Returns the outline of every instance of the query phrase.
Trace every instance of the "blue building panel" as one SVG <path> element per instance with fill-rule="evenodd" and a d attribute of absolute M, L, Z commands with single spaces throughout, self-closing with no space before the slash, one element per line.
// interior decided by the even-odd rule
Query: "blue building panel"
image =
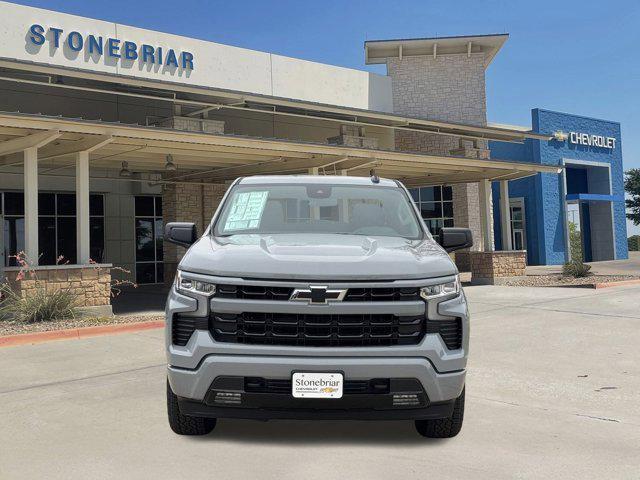
<path fill-rule="evenodd" d="M 525 206 L 526 236 L 529 264 L 561 264 L 568 260 L 566 231 L 565 202 L 569 200 L 584 202 L 611 202 L 611 211 L 586 207 L 585 212 L 598 210 L 601 219 L 607 215 L 612 224 L 610 237 L 601 230 L 594 230 L 595 238 L 589 238 L 586 244 L 589 248 L 596 243 L 600 249 L 610 248 L 616 259 L 628 259 L 627 237 L 624 200 L 622 147 L 619 123 L 540 109 L 532 109 L 532 131 L 551 135 L 558 131 L 564 133 L 569 138 L 546 141 L 528 140 L 521 144 L 490 142 L 492 157 L 496 159 L 537 163 L 547 165 L 569 166 L 564 175 L 544 174 L 509 182 L 509 198 L 523 198 Z M 502 249 L 500 221 L 499 188 L 497 184 L 493 186 L 494 208 L 494 226 L 497 248 Z M 588 226 L 593 224 L 593 217 L 590 222 L 584 222 Z M 604 180 L 609 181 L 611 185 L 604 185 Z M 590 235 L 590 231 L 582 234 Z"/>

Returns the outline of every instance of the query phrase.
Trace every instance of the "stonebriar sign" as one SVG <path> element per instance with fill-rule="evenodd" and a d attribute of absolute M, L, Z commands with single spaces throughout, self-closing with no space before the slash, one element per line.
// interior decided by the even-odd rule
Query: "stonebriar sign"
<path fill-rule="evenodd" d="M 121 59 L 125 61 L 139 61 L 145 64 L 153 64 L 163 65 L 190 70 L 194 70 L 194 57 L 192 53 L 185 51 L 177 52 L 172 48 L 165 48 L 144 43 L 139 45 L 133 41 L 91 34 L 84 35 L 77 31 L 66 32 L 61 28 L 51 26 L 46 28 L 39 24 L 34 24 L 30 26 L 27 38 L 29 42 L 36 46 L 43 46 L 47 42 L 50 49 L 67 48 L 72 52 L 84 52 L 91 56 L 101 57 L 105 55 L 113 59 Z"/>

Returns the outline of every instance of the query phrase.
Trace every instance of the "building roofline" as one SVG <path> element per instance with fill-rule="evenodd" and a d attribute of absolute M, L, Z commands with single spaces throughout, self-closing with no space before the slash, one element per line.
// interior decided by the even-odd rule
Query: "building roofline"
<path fill-rule="evenodd" d="M 415 38 L 380 40 L 369 40 L 364 42 L 366 64 L 375 64 L 386 63 L 388 58 L 401 58 L 408 56 L 431 55 L 435 58 L 439 55 L 466 54 L 470 56 L 474 54 L 481 54 L 485 56 L 485 68 L 487 67 L 509 37 L 508 33 L 489 34 Z"/>
<path fill-rule="evenodd" d="M 497 33 L 495 34 L 464 35 L 443 36 L 427 37 L 404 38 L 392 39 L 377 39 L 369 40 L 365 41 L 365 45 L 369 43 L 398 42 L 421 41 L 441 40 L 456 39 L 470 39 L 486 37 L 498 37 L 502 36 L 509 37 L 509 33 Z"/>
<path fill-rule="evenodd" d="M 583 115 L 576 114 L 568 112 L 561 111 L 541 108 L 532 108 L 532 112 L 535 111 L 552 113 L 557 114 L 590 120 L 604 123 L 608 123 L 614 125 L 621 126 L 621 123 L 619 121 L 611 120 Z"/>

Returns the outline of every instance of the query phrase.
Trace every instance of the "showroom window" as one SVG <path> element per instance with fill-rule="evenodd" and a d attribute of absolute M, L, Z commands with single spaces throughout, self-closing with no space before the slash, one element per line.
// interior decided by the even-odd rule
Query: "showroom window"
<path fill-rule="evenodd" d="M 163 270 L 163 244 L 162 239 L 163 231 L 162 208 L 162 196 L 136 196 L 135 200 L 136 270 L 136 283 L 145 284 L 162 283 L 164 279 Z"/>
<path fill-rule="evenodd" d="M 43 265 L 54 265 L 58 263 L 66 263 L 75 264 L 77 260 L 76 251 L 76 206 L 75 193 L 57 193 L 41 192 L 38 196 L 38 232 L 40 256 L 38 264 Z M 24 196 L 22 192 L 1 192 L 0 197 L 0 211 L 4 216 L 4 235 L 5 263 L 9 266 L 16 266 L 15 254 L 24 250 Z M 90 258 L 100 264 L 104 259 L 104 196 L 100 194 L 90 194 Z"/>
<path fill-rule="evenodd" d="M 452 186 L 435 186 L 433 187 L 425 187 L 410 189 L 412 197 L 430 231 L 435 234 L 438 228 L 445 227 L 454 227 L 453 213 Z"/>

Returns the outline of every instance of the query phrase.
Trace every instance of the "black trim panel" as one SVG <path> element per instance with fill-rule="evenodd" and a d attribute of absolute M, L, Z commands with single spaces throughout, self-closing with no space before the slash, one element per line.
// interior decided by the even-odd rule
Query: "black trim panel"
<path fill-rule="evenodd" d="M 301 408 L 292 409 L 284 408 L 248 408 L 226 407 L 212 407 L 200 402 L 179 398 L 179 407 L 182 414 L 190 416 L 217 418 L 227 418 L 265 420 L 276 419 L 309 420 L 406 420 L 446 418 L 452 415 L 455 400 L 430 405 L 426 407 L 409 409 L 397 408 L 390 410 L 377 410 L 369 408 L 337 409 L 310 408 L 305 409 Z"/>

